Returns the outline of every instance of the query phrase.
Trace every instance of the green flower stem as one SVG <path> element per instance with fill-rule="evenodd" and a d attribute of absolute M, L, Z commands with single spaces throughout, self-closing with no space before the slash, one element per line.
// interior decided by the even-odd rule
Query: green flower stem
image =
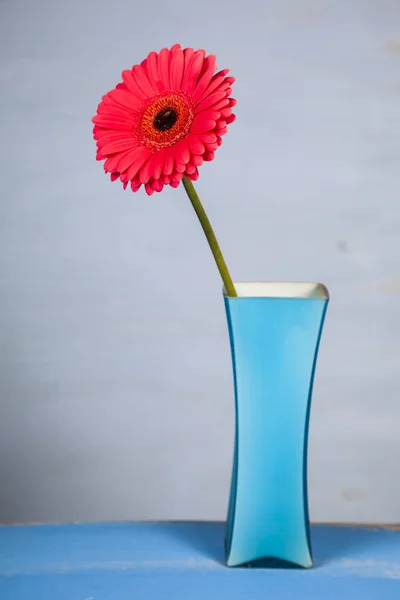
<path fill-rule="evenodd" d="M 188 196 L 197 215 L 206 237 L 212 252 L 223 281 L 226 292 L 229 297 L 236 297 L 237 295 L 235 288 L 227 267 L 220 248 L 212 228 L 211 224 L 203 207 L 191 180 L 183 176 L 183 184 Z"/>

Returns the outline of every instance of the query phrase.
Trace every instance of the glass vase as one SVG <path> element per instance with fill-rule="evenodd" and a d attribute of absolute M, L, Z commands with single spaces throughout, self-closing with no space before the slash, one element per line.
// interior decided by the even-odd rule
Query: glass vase
<path fill-rule="evenodd" d="M 275 566 L 312 567 L 307 490 L 307 445 L 312 389 L 318 348 L 329 297 L 326 286 L 315 283 L 234 283 L 239 297 L 224 297 L 230 339 L 234 380 L 236 421 L 234 455 L 225 544 L 227 566 Z"/>

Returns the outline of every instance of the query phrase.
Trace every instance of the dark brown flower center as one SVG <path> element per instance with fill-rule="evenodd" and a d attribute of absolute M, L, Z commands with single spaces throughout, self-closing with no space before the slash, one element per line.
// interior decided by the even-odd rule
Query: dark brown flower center
<path fill-rule="evenodd" d="M 157 113 L 153 120 L 153 124 L 156 129 L 161 132 L 166 131 L 172 128 L 178 119 L 178 115 L 175 109 L 171 107 L 166 107 Z"/>

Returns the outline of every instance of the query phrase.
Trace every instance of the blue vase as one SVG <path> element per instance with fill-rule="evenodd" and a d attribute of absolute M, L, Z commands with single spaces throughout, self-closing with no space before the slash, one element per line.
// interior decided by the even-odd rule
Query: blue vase
<path fill-rule="evenodd" d="M 310 283 L 235 283 L 238 297 L 224 297 L 230 338 L 234 379 L 236 415 L 235 445 L 231 487 L 225 542 L 227 566 L 312 566 L 307 493 L 307 455 L 308 433 L 312 388 L 319 343 L 329 296 L 325 285 Z"/>

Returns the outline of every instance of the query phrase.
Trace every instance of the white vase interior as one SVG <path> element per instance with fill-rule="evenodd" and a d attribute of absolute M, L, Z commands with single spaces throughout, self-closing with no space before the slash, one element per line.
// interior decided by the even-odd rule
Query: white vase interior
<path fill-rule="evenodd" d="M 266 298 L 280 298 L 329 299 L 329 294 L 327 289 L 324 284 L 312 282 L 234 282 L 235 289 L 239 298 L 265 297 Z M 227 295 L 225 289 L 223 294 Z"/>

